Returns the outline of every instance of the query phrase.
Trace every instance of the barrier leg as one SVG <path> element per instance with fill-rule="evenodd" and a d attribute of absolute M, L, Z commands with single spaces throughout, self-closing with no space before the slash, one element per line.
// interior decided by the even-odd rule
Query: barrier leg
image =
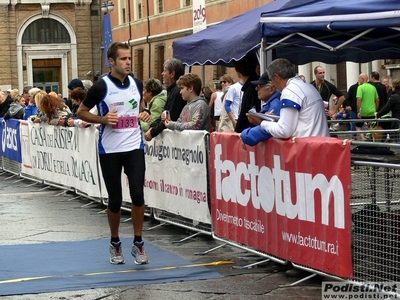
<path fill-rule="evenodd" d="M 94 201 L 90 201 L 90 202 L 79 207 L 82 208 L 92 205 L 97 203 Z"/>
<path fill-rule="evenodd" d="M 13 184 L 16 183 L 20 182 L 24 180 L 24 178 L 21 178 L 21 179 L 14 181 Z"/>
<path fill-rule="evenodd" d="M 198 233 L 195 233 L 187 237 L 177 241 L 173 241 L 170 243 L 180 243 L 196 236 L 200 234 L 200 232 L 196 232 Z"/>
<path fill-rule="evenodd" d="M 71 198 L 66 200 L 67 202 L 80 198 L 79 194 L 78 196 Z"/>
<path fill-rule="evenodd" d="M 194 255 L 204 255 L 216 250 L 228 244 L 225 243 L 220 245 L 205 251 L 201 252 L 195 252 Z"/>
<path fill-rule="evenodd" d="M 236 269 L 248 269 L 254 267 L 252 266 L 256 266 L 270 261 L 270 259 L 266 259 L 261 261 L 260 261 L 250 264 L 243 266 L 234 266 L 231 268 Z"/>
<path fill-rule="evenodd" d="M 132 220 L 132 218 L 130 217 L 128 218 L 127 218 L 121 221 L 120 223 L 125 223 Z"/>
<path fill-rule="evenodd" d="M 310 275 L 295 282 L 288 285 L 280 285 L 280 287 L 296 286 L 298 284 L 303 282 L 316 276 L 317 274 L 315 273 L 314 273 L 310 274 Z"/>
<path fill-rule="evenodd" d="M 162 222 L 164 223 L 161 223 L 152 227 L 145 229 L 143 230 L 146 231 L 147 231 L 155 229 L 166 224 L 166 222 Z"/>
<path fill-rule="evenodd" d="M 10 179 L 18 175 L 15 174 L 11 176 L 10 176 L 4 179 L 6 180 Z"/>

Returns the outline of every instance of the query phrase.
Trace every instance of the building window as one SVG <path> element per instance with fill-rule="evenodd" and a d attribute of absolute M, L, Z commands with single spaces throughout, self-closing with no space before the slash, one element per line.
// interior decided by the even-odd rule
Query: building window
<path fill-rule="evenodd" d="M 156 13 L 159 14 L 163 13 L 164 11 L 164 9 L 163 0 L 156 0 L 155 3 L 156 3 L 155 7 L 156 9 Z"/>
<path fill-rule="evenodd" d="M 136 51 L 135 64 L 135 74 L 134 72 L 135 77 L 141 80 L 143 80 L 144 74 L 144 51 L 143 49 L 139 49 Z"/>
<path fill-rule="evenodd" d="M 66 43 L 70 43 L 71 41 L 69 34 L 64 25 L 56 20 L 49 18 L 43 18 L 35 21 L 30 24 L 26 29 L 23 35 L 22 40 L 22 44 L 49 44 Z"/>
<path fill-rule="evenodd" d="M 142 4 L 142 0 L 136 0 L 135 3 L 135 9 L 134 13 L 135 15 L 135 19 L 142 19 L 143 17 Z"/>
<path fill-rule="evenodd" d="M 122 24 L 125 24 L 126 22 L 126 10 L 124 7 L 122 10 L 122 17 L 121 15 L 122 19 Z"/>
<path fill-rule="evenodd" d="M 226 67 L 225 66 L 217 65 L 214 67 L 214 71 L 213 80 L 219 81 L 220 77 L 227 73 Z"/>
<path fill-rule="evenodd" d="M 187 7 L 192 6 L 192 0 L 182 0 L 183 2 L 183 7 Z"/>
<path fill-rule="evenodd" d="M 156 73 L 154 77 L 158 79 L 162 82 L 163 81 L 161 73 L 163 72 L 163 67 L 165 59 L 165 49 L 164 45 L 159 45 L 155 47 L 155 69 Z"/>
<path fill-rule="evenodd" d="M 126 22 L 126 1 L 124 0 L 119 0 L 119 20 L 120 24 L 125 24 Z"/>

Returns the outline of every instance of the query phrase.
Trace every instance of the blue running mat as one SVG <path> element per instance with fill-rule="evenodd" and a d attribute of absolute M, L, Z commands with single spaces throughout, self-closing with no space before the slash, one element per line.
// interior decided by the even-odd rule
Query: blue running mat
<path fill-rule="evenodd" d="M 0 296 L 11 295 L 41 293 L 80 290 L 84 289 L 101 288 L 147 284 L 166 283 L 170 282 L 219 278 L 223 277 L 216 270 L 196 265 L 145 241 L 145 250 L 149 257 L 150 263 L 146 265 L 136 265 L 131 253 L 132 239 L 122 239 L 123 252 L 126 263 L 122 265 L 113 265 L 109 263 L 109 239 L 98 240 L 63 242 L 55 242 L 39 244 L 5 245 L 0 247 Z"/>

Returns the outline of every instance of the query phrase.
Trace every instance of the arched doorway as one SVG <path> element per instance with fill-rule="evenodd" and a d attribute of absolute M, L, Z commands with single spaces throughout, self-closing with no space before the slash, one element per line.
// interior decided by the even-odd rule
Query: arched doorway
<path fill-rule="evenodd" d="M 77 77 L 77 60 L 76 37 L 75 33 L 72 27 L 66 20 L 59 16 L 53 14 L 49 14 L 48 18 L 43 18 L 42 15 L 37 15 L 27 20 L 20 28 L 17 35 L 17 46 L 18 82 L 19 89 L 22 90 L 25 85 L 37 86 L 49 92 L 53 90 L 58 93 L 62 93 L 64 97 L 68 96 L 68 91 L 67 86 L 70 79 L 69 74 L 71 74 L 71 78 Z"/>

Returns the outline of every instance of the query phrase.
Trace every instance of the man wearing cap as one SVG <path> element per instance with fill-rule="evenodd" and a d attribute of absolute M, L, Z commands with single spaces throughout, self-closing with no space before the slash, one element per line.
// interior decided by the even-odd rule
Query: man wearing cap
<path fill-rule="evenodd" d="M 272 114 L 279 115 L 280 107 L 280 98 L 281 94 L 272 83 L 270 80 L 267 72 L 265 72 L 259 79 L 255 81 L 251 81 L 252 84 L 256 85 L 257 95 L 258 93 L 258 99 L 262 101 L 263 104 L 261 104 L 262 107 L 260 113 L 267 113 Z"/>
<path fill-rule="evenodd" d="M 296 76 L 294 66 L 287 59 L 276 59 L 268 66 L 267 71 L 272 83 L 277 89 L 282 91 L 280 103 L 280 119 L 276 122 L 264 121 L 258 117 L 247 115 L 253 124 L 259 124 L 256 127 L 245 129 L 240 136 L 242 140 L 244 149 L 246 144 L 253 146 L 262 140 L 266 140 L 272 137 L 287 139 L 291 137 L 329 136 L 328 128 L 326 125 L 326 116 L 323 102 L 319 93 L 309 84 L 304 82 L 300 77 Z"/>
<path fill-rule="evenodd" d="M 71 99 L 70 95 L 72 91 L 73 90 L 78 87 L 81 87 L 82 89 L 86 89 L 85 88 L 82 81 L 80 79 L 76 78 L 74 79 L 72 79 L 68 85 L 68 100 L 64 103 L 71 109 L 69 110 L 74 111 L 74 105 Z M 77 109 L 78 108 L 75 108 L 75 112 Z"/>

